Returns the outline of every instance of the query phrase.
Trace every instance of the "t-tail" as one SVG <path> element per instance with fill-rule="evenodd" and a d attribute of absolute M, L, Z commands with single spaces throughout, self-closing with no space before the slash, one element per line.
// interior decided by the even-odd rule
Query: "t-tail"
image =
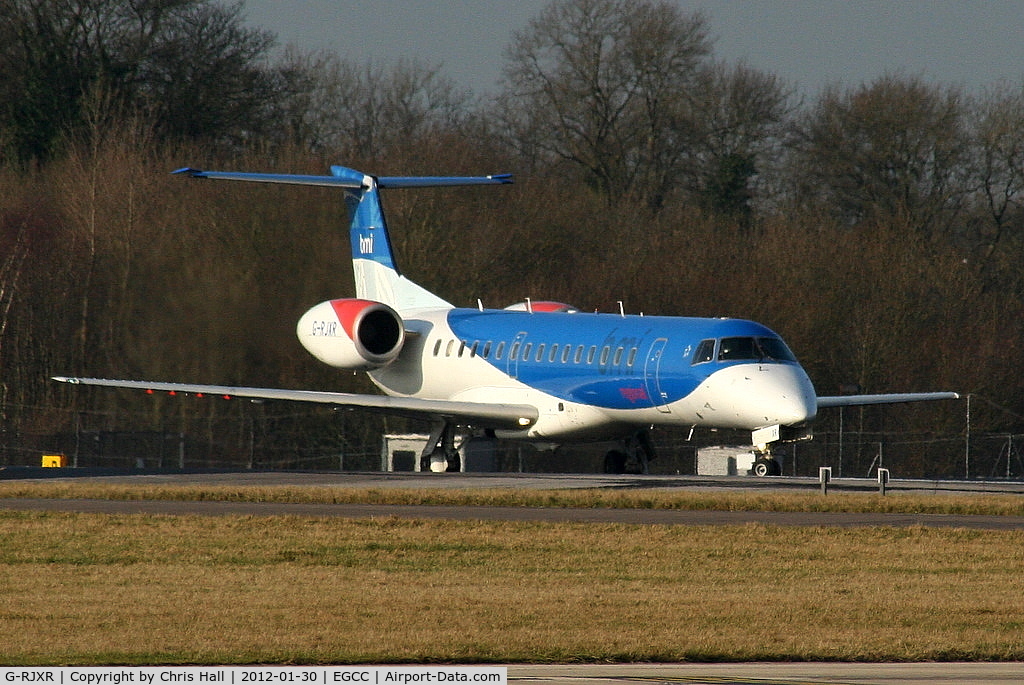
<path fill-rule="evenodd" d="M 511 174 L 467 177 L 376 177 L 341 166 L 331 166 L 331 176 L 324 176 L 205 171 L 191 168 L 180 169 L 172 173 L 186 173 L 197 178 L 333 187 L 345 189 L 349 213 L 351 250 L 357 298 L 383 303 L 402 313 L 425 309 L 452 308 L 451 304 L 403 276 L 397 267 L 379 195 L 380 188 L 402 188 L 498 184 L 512 183 Z"/>

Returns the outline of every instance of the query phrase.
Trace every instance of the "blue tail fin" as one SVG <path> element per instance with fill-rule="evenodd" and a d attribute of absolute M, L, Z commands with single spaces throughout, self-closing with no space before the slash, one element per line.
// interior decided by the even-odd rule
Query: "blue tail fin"
<path fill-rule="evenodd" d="M 451 304 L 402 276 L 397 267 L 379 196 L 379 180 L 351 169 L 335 166 L 330 169 L 334 175 L 340 178 L 358 179 L 360 183 L 358 189 L 349 192 L 346 197 L 350 218 L 350 232 L 352 263 L 357 297 L 385 303 L 399 312 L 422 309 L 452 308 Z"/>
<path fill-rule="evenodd" d="M 498 175 L 475 177 L 375 177 L 340 166 L 332 166 L 330 176 L 320 176 L 204 171 L 188 168 L 178 170 L 172 173 L 186 173 L 194 177 L 274 183 L 338 187 L 346 189 L 346 203 L 349 209 L 351 250 L 357 297 L 385 303 L 400 312 L 420 309 L 451 308 L 451 304 L 402 276 L 396 265 L 379 196 L 379 188 L 399 188 L 512 183 L 512 175 Z"/>

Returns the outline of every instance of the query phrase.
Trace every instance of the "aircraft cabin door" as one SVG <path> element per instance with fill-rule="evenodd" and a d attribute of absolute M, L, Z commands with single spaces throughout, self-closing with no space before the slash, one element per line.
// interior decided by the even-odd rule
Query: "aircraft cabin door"
<path fill-rule="evenodd" d="M 660 411 L 664 413 L 670 413 L 667 394 L 661 390 L 659 374 L 667 338 L 658 338 L 652 344 L 647 356 L 645 367 L 645 383 L 648 395 L 653 405 Z"/>
<path fill-rule="evenodd" d="M 519 332 L 513 340 L 509 349 L 509 353 L 507 359 L 507 374 L 514 379 L 518 379 L 518 368 L 519 360 L 523 353 L 523 346 L 528 332 Z"/>

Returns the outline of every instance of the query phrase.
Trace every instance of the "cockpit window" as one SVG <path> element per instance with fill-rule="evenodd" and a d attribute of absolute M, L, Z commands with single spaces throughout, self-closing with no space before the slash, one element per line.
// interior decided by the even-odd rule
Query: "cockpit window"
<path fill-rule="evenodd" d="M 720 346 L 718 360 L 722 361 L 759 359 L 760 357 L 753 338 L 747 337 L 735 337 L 733 338 L 723 338 Z"/>
<path fill-rule="evenodd" d="M 692 358 L 692 364 L 699 364 L 714 361 L 715 339 L 708 339 L 700 342 Z"/>
<path fill-rule="evenodd" d="M 747 337 L 722 338 L 718 357 L 719 361 L 748 360 L 757 360 L 762 361 L 768 359 L 778 361 L 790 361 L 795 362 L 796 358 L 781 339 L 764 337 L 759 338 Z"/>
<path fill-rule="evenodd" d="M 794 354 L 782 340 L 778 338 L 758 338 L 757 341 L 765 356 L 775 360 L 782 361 L 796 362 L 797 360 Z"/>

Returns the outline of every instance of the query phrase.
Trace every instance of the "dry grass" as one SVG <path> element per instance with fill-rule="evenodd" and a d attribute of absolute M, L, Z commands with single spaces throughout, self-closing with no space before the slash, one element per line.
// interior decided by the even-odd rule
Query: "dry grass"
<path fill-rule="evenodd" d="M 823 497 L 816 491 L 798 493 L 725 491 L 569 489 L 565 490 L 469 489 L 421 489 L 270 486 L 252 487 L 217 486 L 121 485 L 98 484 L 90 480 L 50 482 L 0 481 L 0 498 L 88 498 L 130 500 L 233 501 L 261 502 L 349 503 L 561 507 L 588 507 L 696 510 L 818 512 L 861 512 L 937 514 L 1024 515 L 1024 498 L 1016 495 L 976 495 L 964 496 L 891 492 L 885 497 L 876 494 L 835 492 Z"/>
<path fill-rule="evenodd" d="M 741 660 L 1024 660 L 1024 533 L 966 530 L 781 528 L 766 526 L 697 527 L 281 518 L 217 518 L 0 512 L 0 659 L 4 664 L 173 663 L 272 663 Z"/>

